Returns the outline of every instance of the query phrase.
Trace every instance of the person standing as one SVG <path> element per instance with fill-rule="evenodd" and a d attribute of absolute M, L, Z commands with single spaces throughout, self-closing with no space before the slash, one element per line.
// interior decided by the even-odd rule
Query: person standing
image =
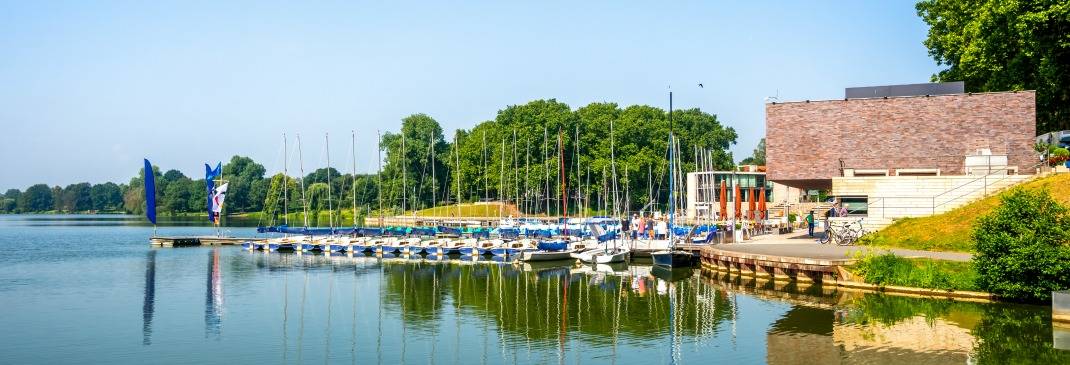
<path fill-rule="evenodd" d="M 805 218 L 806 223 L 808 227 L 808 234 L 810 238 L 813 238 L 814 236 L 815 221 L 814 218 L 813 210 L 810 210 L 808 214 Z"/>

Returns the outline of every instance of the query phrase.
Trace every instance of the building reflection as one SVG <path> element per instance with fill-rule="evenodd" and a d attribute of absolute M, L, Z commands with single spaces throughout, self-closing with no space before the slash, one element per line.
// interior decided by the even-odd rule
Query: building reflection
<path fill-rule="evenodd" d="M 151 345 L 152 325 L 155 303 L 155 287 L 156 255 L 157 253 L 155 249 L 151 249 L 147 252 L 145 272 L 144 298 L 143 303 L 143 326 L 142 330 L 143 338 L 143 345 Z"/>

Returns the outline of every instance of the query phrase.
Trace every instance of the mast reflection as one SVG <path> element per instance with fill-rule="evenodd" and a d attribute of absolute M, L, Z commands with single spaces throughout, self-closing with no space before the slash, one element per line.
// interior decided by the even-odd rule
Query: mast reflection
<path fill-rule="evenodd" d="M 221 321 L 223 306 L 222 272 L 220 268 L 220 249 L 216 248 L 209 253 L 209 259 L 207 269 L 206 293 L 205 306 L 205 334 L 206 338 L 211 337 L 220 338 L 221 332 Z"/>
<path fill-rule="evenodd" d="M 144 293 L 143 310 L 143 345 L 151 345 L 152 323 L 154 313 L 155 291 L 156 250 L 150 250 L 147 254 L 146 260 Z"/>

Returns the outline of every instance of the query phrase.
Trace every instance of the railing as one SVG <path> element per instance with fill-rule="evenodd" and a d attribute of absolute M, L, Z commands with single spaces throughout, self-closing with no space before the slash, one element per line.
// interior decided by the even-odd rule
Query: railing
<path fill-rule="evenodd" d="M 880 218 L 894 218 L 923 216 L 936 214 L 938 208 L 945 206 L 977 192 L 982 191 L 982 196 L 987 196 L 991 191 L 992 186 L 1008 179 L 1023 176 L 1006 174 L 1015 167 L 1004 167 L 989 170 L 989 173 L 953 187 L 938 194 L 930 196 L 867 196 L 867 213 L 872 216 L 875 208 L 880 209 Z M 890 217 L 886 214 L 889 208 L 898 210 L 902 213 Z M 1026 171 L 1033 170 L 1042 165 L 1043 161 L 1026 168 Z M 970 190 L 965 190 L 978 182 L 982 182 L 980 186 Z M 907 203 L 897 203 L 897 205 L 889 205 L 889 201 L 903 201 Z M 859 210 L 848 210 L 849 214 L 861 213 Z M 940 198 L 951 196 L 950 198 L 942 199 Z"/>

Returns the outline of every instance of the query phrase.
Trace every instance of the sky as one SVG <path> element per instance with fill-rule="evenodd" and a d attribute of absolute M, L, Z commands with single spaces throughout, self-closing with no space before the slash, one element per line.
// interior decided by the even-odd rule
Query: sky
<path fill-rule="evenodd" d="M 927 82 L 939 68 L 922 44 L 928 29 L 908 1 L 721 2 L 711 1 L 636 2 L 412 2 L 408 1 L 364 2 L 178 1 L 80 2 L 0 0 L 0 181 L 0 189 L 23 188 L 35 183 L 125 182 L 138 173 L 144 157 L 164 170 L 177 169 L 192 177 L 203 177 L 203 163 L 224 161 L 235 155 L 251 156 L 271 173 L 282 170 L 282 134 L 290 135 L 290 172 L 297 170 L 294 136 L 301 133 L 305 173 L 328 164 L 324 136 L 330 134 L 331 166 L 350 171 L 351 133 L 355 133 L 358 171 L 375 171 L 376 131 L 397 131 L 404 116 L 419 112 L 432 116 L 449 132 L 495 118 L 498 109 L 538 99 L 556 99 L 575 108 L 594 102 L 615 102 L 622 106 L 644 104 L 667 108 L 670 87 L 676 108 L 701 108 L 738 132 L 738 142 L 730 149 L 737 161 L 749 156 L 765 132 L 764 107 L 768 96 L 784 101 L 843 98 L 844 87 Z"/>

